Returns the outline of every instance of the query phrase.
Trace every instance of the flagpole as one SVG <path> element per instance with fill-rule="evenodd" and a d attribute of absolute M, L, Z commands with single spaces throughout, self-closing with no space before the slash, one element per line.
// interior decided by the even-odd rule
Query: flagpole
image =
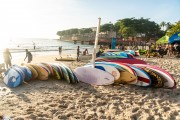
<path fill-rule="evenodd" d="M 97 47 L 98 43 L 99 34 L 100 28 L 101 18 L 98 18 L 98 23 L 96 32 L 95 41 L 93 52 L 92 57 L 92 62 L 93 68 L 95 68 L 95 64 L 96 52 Z"/>

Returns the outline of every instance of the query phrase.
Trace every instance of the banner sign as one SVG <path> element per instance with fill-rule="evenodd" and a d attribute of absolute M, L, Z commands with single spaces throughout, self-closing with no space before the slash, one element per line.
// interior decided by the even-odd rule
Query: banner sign
<path fill-rule="evenodd" d="M 116 45 L 117 39 L 116 38 L 112 38 L 111 45 L 111 49 L 116 49 Z"/>

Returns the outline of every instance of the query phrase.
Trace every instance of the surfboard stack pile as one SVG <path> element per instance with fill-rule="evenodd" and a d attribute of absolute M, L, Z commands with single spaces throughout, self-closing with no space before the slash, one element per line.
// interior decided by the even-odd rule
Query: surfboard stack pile
<path fill-rule="evenodd" d="M 116 56 L 122 58 L 134 58 L 134 56 L 140 56 L 139 51 L 130 50 L 127 50 L 123 51 L 114 51 L 116 52 L 112 51 L 108 52 L 109 51 L 104 52 L 100 57 L 106 57 L 104 56 L 109 57 L 107 56 L 111 57 L 109 56 L 115 57 Z"/>
<path fill-rule="evenodd" d="M 48 80 L 50 77 L 55 79 L 64 80 L 68 83 L 78 83 L 78 79 L 77 78 L 71 69 L 65 65 L 61 63 L 40 63 L 36 64 L 23 64 L 22 66 L 14 65 L 7 70 L 4 74 L 4 83 L 9 87 L 16 87 L 22 84 L 24 80 L 26 82 L 37 79 L 38 80 Z"/>
<path fill-rule="evenodd" d="M 129 50 L 125 50 L 127 51 L 117 52 L 106 52 L 104 53 L 100 56 L 95 59 L 96 62 L 103 62 L 101 61 L 106 62 L 111 62 L 122 63 L 137 64 L 148 64 L 144 61 L 139 59 L 137 59 L 133 56 L 138 56 L 138 53 L 134 52 L 136 51 Z"/>
<path fill-rule="evenodd" d="M 110 57 L 115 58 L 117 57 L 118 58 L 133 58 L 134 56 L 134 55 L 130 53 L 126 53 L 125 51 L 120 51 L 122 52 L 107 52 L 103 53 L 100 57 L 97 58 L 112 58 Z"/>
<path fill-rule="evenodd" d="M 121 63 L 103 62 L 95 62 L 95 68 L 92 67 L 92 64 L 88 64 L 82 67 L 79 67 L 74 70 L 75 73 L 79 80 L 83 82 L 95 85 L 100 85 L 119 84 L 130 84 L 140 86 L 148 87 L 161 88 L 161 87 L 168 88 L 175 88 L 176 86 L 175 80 L 174 79 L 168 72 L 161 68 L 156 66 L 141 64 L 129 64 Z"/>

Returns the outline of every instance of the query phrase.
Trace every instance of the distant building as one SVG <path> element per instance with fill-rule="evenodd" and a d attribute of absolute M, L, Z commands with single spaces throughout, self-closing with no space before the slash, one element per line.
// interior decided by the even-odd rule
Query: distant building
<path fill-rule="evenodd" d="M 97 27 L 91 27 L 91 28 L 94 33 L 97 29 Z"/>

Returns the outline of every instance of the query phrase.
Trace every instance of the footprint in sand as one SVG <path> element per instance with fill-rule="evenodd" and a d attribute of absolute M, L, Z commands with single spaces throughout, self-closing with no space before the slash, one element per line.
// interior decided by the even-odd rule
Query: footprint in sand
<path fill-rule="evenodd" d="M 57 120 L 55 119 L 60 120 L 58 119 L 64 120 L 68 119 L 67 116 L 63 115 L 60 115 L 52 119 Z"/>
<path fill-rule="evenodd" d="M 154 116 L 149 115 L 146 120 L 154 120 L 155 119 Z"/>
<path fill-rule="evenodd" d="M 70 110 L 75 109 L 75 104 L 69 104 L 68 108 L 66 109 Z"/>
<path fill-rule="evenodd" d="M 31 108 L 29 108 L 25 111 L 29 114 L 33 114 L 31 113 L 35 112 L 35 109 Z"/>
<path fill-rule="evenodd" d="M 30 119 L 35 120 L 37 119 L 37 116 L 33 114 L 31 114 L 27 116 L 26 119 Z"/>
<path fill-rule="evenodd" d="M 52 104 L 54 103 L 48 105 L 51 107 L 56 107 L 58 105 L 56 104 Z"/>
<path fill-rule="evenodd" d="M 97 103 L 97 106 L 103 106 L 107 104 L 105 101 L 101 101 Z"/>
<path fill-rule="evenodd" d="M 68 108 L 68 105 L 66 104 L 61 104 L 57 107 L 64 109 Z M 57 106 L 57 105 L 56 104 L 56 106 Z"/>
<path fill-rule="evenodd" d="M 165 113 L 166 112 L 170 110 L 170 107 L 163 107 Z"/>
<path fill-rule="evenodd" d="M 105 112 L 105 111 L 102 107 L 98 107 L 96 111 L 97 113 L 101 113 L 104 114 Z"/>
<path fill-rule="evenodd" d="M 95 105 L 91 103 L 87 103 L 86 102 L 85 107 L 89 107 L 89 108 L 94 106 Z"/>
<path fill-rule="evenodd" d="M 139 112 L 134 114 L 133 114 L 129 117 L 134 120 L 138 120 L 140 116 L 141 113 Z"/>
<path fill-rule="evenodd" d="M 139 109 L 139 107 L 136 107 L 132 109 L 132 113 L 134 113 L 138 111 Z"/>

